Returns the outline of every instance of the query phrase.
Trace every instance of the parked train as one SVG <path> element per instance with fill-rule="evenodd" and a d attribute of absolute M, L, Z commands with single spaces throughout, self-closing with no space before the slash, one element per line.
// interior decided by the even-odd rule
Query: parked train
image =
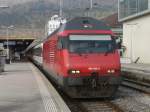
<path fill-rule="evenodd" d="M 113 32 L 111 31 L 110 27 L 101 21 L 88 17 L 81 17 L 79 18 L 75 18 L 71 20 L 64 24 L 58 29 L 50 35 L 42 42 L 27 50 L 33 55 L 32 59 L 42 67 L 49 75 L 52 80 L 57 84 L 70 96 L 74 98 L 101 98 L 112 97 L 116 93 L 117 89 L 121 82 L 120 68 L 120 57 L 116 45 L 115 37 Z"/>

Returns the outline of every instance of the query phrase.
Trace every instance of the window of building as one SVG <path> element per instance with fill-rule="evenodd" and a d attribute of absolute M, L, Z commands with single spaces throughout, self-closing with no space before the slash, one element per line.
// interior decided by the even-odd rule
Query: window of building
<path fill-rule="evenodd" d="M 124 18 L 135 14 L 140 13 L 144 11 L 148 10 L 148 8 L 149 0 L 119 0 L 119 19 L 123 19 Z"/>

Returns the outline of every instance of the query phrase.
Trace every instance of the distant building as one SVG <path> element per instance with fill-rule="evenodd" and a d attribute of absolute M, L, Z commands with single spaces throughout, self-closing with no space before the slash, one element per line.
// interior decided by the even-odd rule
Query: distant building
<path fill-rule="evenodd" d="M 118 0 L 118 4 L 119 6 L 118 10 L 119 16 L 119 21 L 122 22 L 123 22 L 123 44 L 126 48 L 126 50 L 124 54 L 124 57 L 130 59 L 130 62 L 141 63 L 148 63 L 150 64 L 150 26 L 150 0 Z"/>

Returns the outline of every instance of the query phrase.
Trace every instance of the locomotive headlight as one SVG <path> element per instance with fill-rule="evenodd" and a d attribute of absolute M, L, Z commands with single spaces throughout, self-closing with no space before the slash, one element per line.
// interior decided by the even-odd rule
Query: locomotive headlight
<path fill-rule="evenodd" d="M 111 70 L 106 71 L 109 73 L 111 73 Z"/>
<path fill-rule="evenodd" d="M 108 73 L 115 73 L 115 70 L 113 69 L 111 69 L 106 72 Z"/>
<path fill-rule="evenodd" d="M 78 74 L 81 72 L 78 70 L 75 72 Z"/>
<path fill-rule="evenodd" d="M 115 70 L 111 70 L 111 73 L 115 73 Z"/>
<path fill-rule="evenodd" d="M 80 74 L 80 71 L 78 70 L 70 70 L 69 73 L 74 74 Z"/>
<path fill-rule="evenodd" d="M 74 70 L 72 70 L 71 73 L 74 74 L 77 72 Z"/>

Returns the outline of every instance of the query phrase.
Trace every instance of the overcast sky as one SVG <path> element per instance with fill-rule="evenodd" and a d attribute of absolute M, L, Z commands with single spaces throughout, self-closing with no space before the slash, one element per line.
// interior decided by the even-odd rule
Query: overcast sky
<path fill-rule="evenodd" d="M 15 4 L 22 3 L 30 1 L 39 1 L 37 0 L 0 0 L 0 5 L 6 5 L 10 6 Z"/>
<path fill-rule="evenodd" d="M 10 6 L 15 4 L 27 2 L 32 1 L 50 1 L 57 2 L 60 0 L 0 0 L 0 5 L 6 5 Z M 113 4 L 109 2 L 113 2 L 116 3 L 117 0 L 93 0 L 93 2 L 96 1 L 98 1 L 102 3 L 102 4 L 107 1 L 107 5 L 108 3 Z M 86 0 L 87 2 L 90 0 Z M 75 1 L 77 0 L 73 0 Z M 64 1 L 65 1 L 66 0 L 64 0 Z M 81 0 L 81 1 L 82 1 L 83 0 Z"/>

